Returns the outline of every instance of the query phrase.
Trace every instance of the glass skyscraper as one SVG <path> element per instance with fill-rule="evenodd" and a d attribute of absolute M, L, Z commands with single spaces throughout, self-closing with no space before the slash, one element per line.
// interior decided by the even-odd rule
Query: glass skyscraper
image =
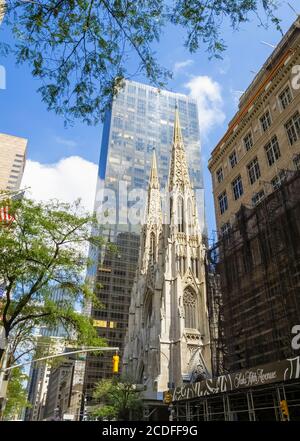
<path fill-rule="evenodd" d="M 92 257 L 96 258 L 97 263 L 89 274 L 96 283 L 94 289 L 105 307 L 98 310 L 91 308 L 89 312 L 100 335 L 107 338 L 109 346 L 120 346 L 122 355 L 123 343 L 128 322 L 128 313 L 131 289 L 138 260 L 140 223 L 132 222 L 126 211 L 132 209 L 134 221 L 139 216 L 138 207 L 143 208 L 144 201 L 139 201 L 141 194 L 147 191 L 153 148 L 156 152 L 160 184 L 162 190 L 166 187 L 169 167 L 169 160 L 171 151 L 176 105 L 179 111 L 180 121 L 187 154 L 190 175 L 196 194 L 200 226 L 204 231 L 204 198 L 198 114 L 197 106 L 195 100 L 185 95 L 157 89 L 150 86 L 127 80 L 125 86 L 115 99 L 110 110 L 106 115 L 103 129 L 99 168 L 99 176 L 95 206 L 96 212 L 100 216 L 102 225 L 101 234 L 117 245 L 117 254 L 104 250 L 91 250 Z M 99 378 L 106 378 L 112 376 L 111 355 L 88 356 L 85 378 L 85 388 L 89 400 L 93 385 Z M 101 284 L 101 288 L 96 287 Z"/>

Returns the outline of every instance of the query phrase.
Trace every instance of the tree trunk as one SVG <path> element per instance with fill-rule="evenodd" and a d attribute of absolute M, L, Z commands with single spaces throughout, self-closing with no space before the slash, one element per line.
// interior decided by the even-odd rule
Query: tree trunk
<path fill-rule="evenodd" d="M 3 416 L 6 404 L 6 390 L 3 389 L 4 383 L 8 374 L 4 371 L 8 365 L 9 357 L 9 351 L 8 342 L 6 338 L 5 342 L 4 347 L 2 350 L 1 359 L 0 380 L 0 422 L 3 418 Z"/>

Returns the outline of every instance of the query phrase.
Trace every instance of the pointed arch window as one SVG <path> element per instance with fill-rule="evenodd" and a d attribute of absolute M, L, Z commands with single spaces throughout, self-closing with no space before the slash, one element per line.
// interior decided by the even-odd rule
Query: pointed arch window
<path fill-rule="evenodd" d="M 147 328 L 148 328 L 151 326 L 151 322 L 153 311 L 153 296 L 152 292 L 148 291 L 146 295 L 144 307 L 143 316 L 143 326 Z"/>
<path fill-rule="evenodd" d="M 192 204 L 190 199 L 188 199 L 187 207 L 188 227 L 188 232 L 190 235 L 194 235 L 194 230 L 193 213 Z"/>
<path fill-rule="evenodd" d="M 194 274 L 194 276 L 198 278 L 199 276 L 199 262 L 198 258 L 192 257 L 191 258 L 191 269 Z"/>
<path fill-rule="evenodd" d="M 151 231 L 150 238 L 150 261 L 151 263 L 155 263 L 156 259 L 156 243 L 155 234 L 152 232 Z"/>
<path fill-rule="evenodd" d="M 172 218 L 173 202 L 173 198 L 171 197 L 169 201 L 170 205 L 170 210 L 169 217 L 170 215 L 168 222 L 171 223 Z"/>
<path fill-rule="evenodd" d="M 145 380 L 144 375 L 144 365 L 142 361 L 139 367 L 139 375 L 138 373 L 139 383 L 142 384 L 143 384 Z"/>
<path fill-rule="evenodd" d="M 184 232 L 184 207 L 183 198 L 180 196 L 179 195 L 177 202 L 177 216 L 178 228 L 178 232 Z"/>
<path fill-rule="evenodd" d="M 187 269 L 186 264 L 186 256 L 177 256 L 176 258 L 177 266 L 177 270 L 180 274 L 182 276 L 184 275 Z"/>
<path fill-rule="evenodd" d="M 196 329 L 197 329 L 198 324 L 197 317 L 197 298 L 195 292 L 191 289 L 189 288 L 184 291 L 183 299 L 183 303 L 185 316 L 185 328 Z"/>

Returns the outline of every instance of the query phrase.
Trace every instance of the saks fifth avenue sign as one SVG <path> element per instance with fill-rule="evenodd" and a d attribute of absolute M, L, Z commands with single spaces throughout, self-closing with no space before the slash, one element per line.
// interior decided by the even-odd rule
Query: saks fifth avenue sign
<path fill-rule="evenodd" d="M 247 371 L 243 373 L 236 374 L 235 378 L 234 383 L 235 388 L 245 387 L 250 386 L 268 383 L 269 382 L 273 380 L 276 380 L 277 376 L 277 375 L 276 371 L 264 372 L 264 369 L 258 369 L 255 371 Z"/>
<path fill-rule="evenodd" d="M 227 392 L 234 391 L 245 388 L 261 386 L 267 384 L 291 380 L 300 378 L 300 356 L 297 357 L 257 367 L 252 369 L 244 370 L 231 374 L 222 375 L 222 376 L 177 388 L 175 390 L 173 394 L 173 402 Z"/>

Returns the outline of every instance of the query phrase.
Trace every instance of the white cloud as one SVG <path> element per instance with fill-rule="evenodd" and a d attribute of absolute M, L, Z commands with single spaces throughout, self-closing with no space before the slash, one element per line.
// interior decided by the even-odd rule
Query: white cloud
<path fill-rule="evenodd" d="M 226 55 L 225 56 L 222 60 L 219 60 L 218 67 L 219 65 L 218 72 L 222 75 L 223 75 L 227 74 L 231 67 L 231 62 L 230 58 Z"/>
<path fill-rule="evenodd" d="M 176 73 L 181 70 L 187 67 L 192 65 L 194 62 L 193 60 L 189 59 L 184 61 L 178 62 L 175 63 L 173 69 L 174 73 Z"/>
<path fill-rule="evenodd" d="M 61 137 L 57 136 L 53 139 L 55 139 L 55 142 L 64 146 L 72 148 L 77 146 L 78 145 L 77 142 Z"/>
<path fill-rule="evenodd" d="M 199 120 L 201 135 L 205 137 L 207 136 L 214 126 L 223 124 L 225 120 L 225 114 L 223 110 L 223 105 L 224 105 L 222 97 L 220 84 L 208 76 L 195 76 L 184 86 L 190 91 L 190 96 L 196 99 L 198 106 Z"/>
<path fill-rule="evenodd" d="M 22 183 L 22 188 L 26 187 L 30 187 L 30 197 L 36 200 L 46 201 L 52 199 L 58 199 L 65 202 L 72 202 L 79 198 L 81 199 L 83 207 L 87 210 L 92 211 L 94 207 L 94 203 L 96 187 L 97 173 L 98 169 L 97 165 L 78 156 L 71 156 L 62 159 L 58 162 L 53 164 L 44 164 L 31 160 L 27 160 Z"/>

